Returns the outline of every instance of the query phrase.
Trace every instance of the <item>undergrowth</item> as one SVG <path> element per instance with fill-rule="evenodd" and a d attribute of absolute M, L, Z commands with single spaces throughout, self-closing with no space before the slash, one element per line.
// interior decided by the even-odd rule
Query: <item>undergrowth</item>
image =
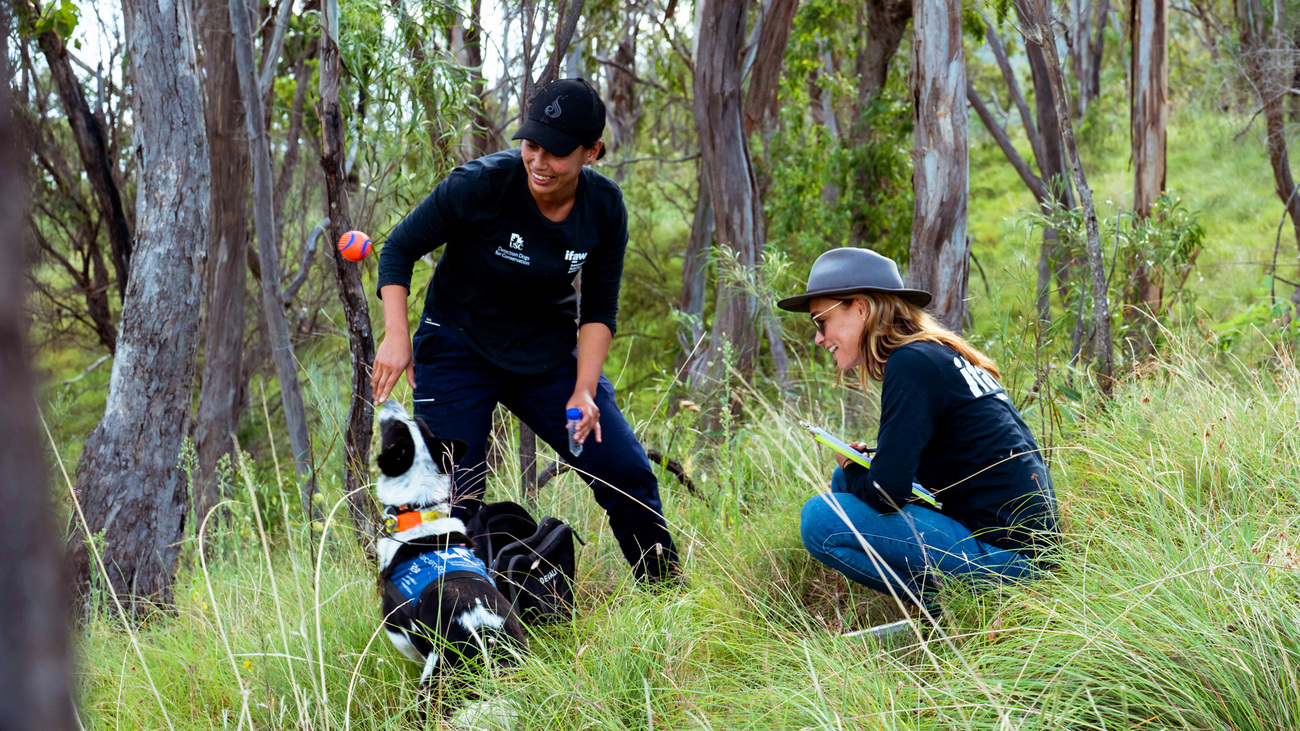
<path fill-rule="evenodd" d="M 803 502 L 824 488 L 832 462 L 797 431 L 797 417 L 813 417 L 869 438 L 873 424 L 831 409 L 845 391 L 806 380 L 798 409 L 748 392 L 748 409 L 719 435 L 704 436 L 696 412 L 663 403 L 633 421 L 646 444 L 667 445 L 688 462 L 698 489 L 693 494 L 664 474 L 665 509 L 685 561 L 687 585 L 662 592 L 636 587 L 585 485 L 571 472 L 555 478 L 539 495 L 535 512 L 565 517 L 588 542 L 580 550 L 577 613 L 572 624 L 533 631 L 524 663 L 474 685 L 468 695 L 495 698 L 516 710 L 512 728 L 889 729 L 1057 729 L 1062 728 L 1293 729 L 1300 721 L 1300 376 L 1293 361 L 1259 337 L 1254 363 L 1238 360 L 1193 337 L 1174 338 L 1159 358 L 1123 375 L 1114 401 L 1102 409 L 1087 391 L 1064 407 L 1073 415 L 1049 450 L 1066 536 L 1054 571 L 1039 582 L 977 594 L 958 586 L 945 587 L 944 615 L 898 646 L 879 647 L 844 633 L 903 616 L 901 608 L 817 565 L 799 543 L 798 514 Z M 173 612 L 124 626 L 110 603 L 94 602 L 81 622 L 80 708 L 86 728 L 288 728 L 405 729 L 426 727 L 416 710 L 419 667 L 398 655 L 380 631 L 375 571 L 349 531 L 337 486 L 325 485 L 333 520 L 313 525 L 296 517 L 265 468 L 242 462 L 232 471 L 233 497 L 186 546 Z M 519 499 L 517 474 L 507 463 L 490 484 L 493 498 Z"/>

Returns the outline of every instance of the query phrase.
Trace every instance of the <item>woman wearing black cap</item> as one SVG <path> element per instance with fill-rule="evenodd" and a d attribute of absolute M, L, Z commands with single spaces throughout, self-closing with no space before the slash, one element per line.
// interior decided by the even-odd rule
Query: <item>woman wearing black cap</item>
<path fill-rule="evenodd" d="M 612 385 L 600 374 L 616 327 L 619 289 L 627 240 L 627 214 L 618 185 L 586 166 L 603 156 L 604 104 L 584 79 L 564 79 L 541 89 L 515 139 L 523 140 L 521 147 L 482 157 L 457 168 L 390 234 L 379 258 L 379 291 L 384 307 L 386 334 L 376 356 L 372 382 L 376 403 L 386 399 L 404 372 L 414 392 L 414 410 L 439 437 L 463 440 L 469 448 L 457 468 L 453 517 L 466 519 L 479 509 L 486 485 L 486 449 L 495 405 L 502 403 L 587 478 L 635 575 L 652 581 L 676 572 L 677 556 L 663 516 L 656 477 L 638 441 L 616 405 Z M 408 335 L 407 302 L 414 261 L 444 245 L 413 341 Z M 573 408 L 582 412 L 575 434 L 580 454 L 570 451 L 565 413 Z M 573 284 L 582 271 L 581 301 Z"/>
<path fill-rule="evenodd" d="M 922 309 L 931 300 L 929 293 L 905 288 L 893 261 L 867 249 L 842 248 L 825 253 L 813 265 L 806 294 L 781 300 L 780 308 L 809 313 L 816 327 L 815 344 L 828 349 L 841 372 L 857 369 L 864 391 L 869 379 L 882 382 L 877 450 L 868 469 L 838 455 L 830 493 L 816 496 L 803 506 L 801 528 L 804 544 L 814 557 L 855 581 L 902 600 L 937 610 L 934 591 L 942 577 L 958 577 L 977 583 L 1032 577 L 1040 551 L 1053 543 L 1057 527 L 1052 481 L 1033 436 L 998 381 L 996 364 Z M 914 480 L 934 493 L 942 505 L 941 511 L 911 501 Z"/>

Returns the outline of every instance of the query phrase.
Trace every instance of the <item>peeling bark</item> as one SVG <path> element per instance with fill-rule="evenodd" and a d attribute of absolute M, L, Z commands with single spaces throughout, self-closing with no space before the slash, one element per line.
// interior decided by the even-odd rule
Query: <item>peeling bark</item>
<path fill-rule="evenodd" d="M 967 232 L 968 166 L 968 138 L 965 64 L 961 33 L 961 5 L 959 0 L 947 0 L 943 3 L 917 0 L 914 5 L 911 82 L 915 127 L 913 186 L 915 197 L 908 275 L 909 286 L 929 291 L 934 298 L 929 308 L 942 324 L 960 334 L 965 318 L 969 263 L 969 243 Z"/>
<path fill-rule="evenodd" d="M 1166 143 L 1168 79 L 1167 14 L 1166 0 L 1134 0 L 1130 14 L 1131 72 L 1130 126 L 1134 172 L 1134 211 L 1139 218 L 1147 219 L 1156 200 L 1164 191 L 1166 175 Z M 1154 338 L 1157 331 L 1155 319 L 1162 311 L 1163 287 L 1159 270 L 1149 267 L 1144 259 L 1134 263 L 1134 283 L 1130 306 L 1124 315 L 1130 324 L 1129 340 L 1134 352 L 1148 354 L 1154 351 Z"/>
<path fill-rule="evenodd" d="M 110 590 L 129 596 L 133 609 L 141 599 L 169 603 L 188 500 L 185 476 L 176 464 L 190 419 L 209 212 L 210 172 L 201 84 L 188 5 L 147 0 L 126 0 L 123 5 L 131 76 L 134 82 L 133 115 L 138 165 L 137 226 L 134 255 L 104 416 L 86 440 L 76 476 L 87 524 L 74 532 L 73 560 L 77 570 L 77 586 L 86 589 L 93 571 L 85 542 L 86 535 L 102 535 L 102 551 Z"/>
<path fill-rule="evenodd" d="M 718 271 L 717 302 L 709 349 L 692 373 L 711 385 L 721 383 L 727 373 L 728 361 L 723 352 L 730 347 L 730 362 L 743 376 L 753 372 L 758 348 L 757 331 L 760 307 L 752 286 L 736 278 L 750 276 L 758 267 L 763 246 L 763 219 L 757 184 L 744 131 L 739 53 L 745 37 L 745 4 L 720 0 L 703 0 L 700 6 L 693 88 L 696 125 L 701 147 L 701 165 L 708 170 L 708 189 L 714 213 L 714 227 L 717 246 L 730 248 L 739 271 Z"/>
<path fill-rule="evenodd" d="M 212 182 L 207 261 L 203 375 L 194 435 L 199 466 L 193 499 L 196 519 L 201 520 L 221 499 L 215 469 L 221 456 L 233 452 L 232 434 L 236 432 L 245 401 L 243 359 L 248 231 L 249 152 L 242 98 L 235 66 L 230 63 L 233 54 L 229 7 L 225 0 L 205 0 L 197 7 L 207 110 L 207 129 Z"/>
<path fill-rule="evenodd" d="M 766 129 L 769 119 L 776 115 L 779 83 L 784 67 L 784 54 L 788 41 L 794 15 L 798 5 L 798 0 L 770 0 L 765 5 L 762 22 L 756 41 L 757 54 L 751 72 L 749 87 L 745 97 L 743 114 L 746 134 L 752 134 L 755 130 Z"/>

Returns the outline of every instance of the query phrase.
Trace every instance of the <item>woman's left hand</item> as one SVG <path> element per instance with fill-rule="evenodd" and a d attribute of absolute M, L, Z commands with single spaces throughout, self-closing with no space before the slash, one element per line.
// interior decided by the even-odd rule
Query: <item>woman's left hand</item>
<path fill-rule="evenodd" d="M 574 438 L 580 443 L 584 443 L 587 436 L 594 431 L 596 442 L 601 442 L 601 430 L 599 422 L 600 412 L 594 401 L 592 394 L 582 389 L 575 391 L 566 404 L 566 409 L 577 408 L 584 414 L 575 431 Z"/>
<path fill-rule="evenodd" d="M 842 469 L 846 468 L 850 464 L 857 464 L 847 457 L 835 452 L 835 458 L 839 467 Z M 868 448 L 864 443 L 854 442 L 848 445 L 860 452 L 865 453 Z"/>

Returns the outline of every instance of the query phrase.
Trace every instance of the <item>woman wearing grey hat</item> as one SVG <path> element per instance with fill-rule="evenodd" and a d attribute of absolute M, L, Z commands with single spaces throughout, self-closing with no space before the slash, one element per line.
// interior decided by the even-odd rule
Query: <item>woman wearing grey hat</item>
<path fill-rule="evenodd" d="M 936 587 L 945 576 L 981 583 L 1028 578 L 1034 574 L 1037 557 L 1057 536 L 1056 505 L 1051 479 L 1033 435 L 996 379 L 1001 375 L 993 362 L 922 309 L 932 299 L 927 292 L 905 288 L 894 261 L 866 249 L 841 248 L 824 253 L 813 265 L 806 293 L 777 303 L 784 310 L 809 313 L 816 327 L 815 344 L 828 349 L 841 372 L 857 369 L 864 391 L 869 379 L 882 382 L 877 450 L 869 469 L 838 456 L 830 493 L 811 498 L 802 508 L 801 531 L 805 546 L 815 558 L 856 582 L 936 612 Z M 936 494 L 942 510 L 911 502 L 914 480 Z"/>

